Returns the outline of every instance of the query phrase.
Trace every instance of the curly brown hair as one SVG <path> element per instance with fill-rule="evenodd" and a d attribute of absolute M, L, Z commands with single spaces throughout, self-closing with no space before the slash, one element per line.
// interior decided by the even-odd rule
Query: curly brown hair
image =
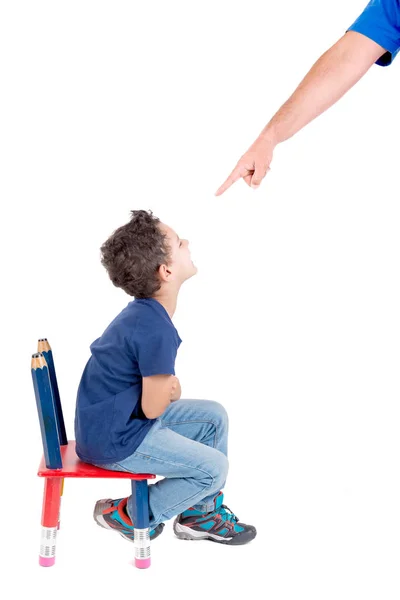
<path fill-rule="evenodd" d="M 168 264 L 170 257 L 170 249 L 167 243 L 166 236 L 159 227 L 160 221 L 151 211 L 139 210 L 132 210 L 130 221 L 117 229 L 101 247 L 101 262 L 106 269 L 113 284 L 121 288 L 128 294 L 138 299 L 151 297 L 162 287 L 158 272 L 159 267 L 163 264 Z"/>

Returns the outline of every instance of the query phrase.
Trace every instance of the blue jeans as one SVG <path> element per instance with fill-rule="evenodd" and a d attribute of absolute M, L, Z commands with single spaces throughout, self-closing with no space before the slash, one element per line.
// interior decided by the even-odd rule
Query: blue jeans
<path fill-rule="evenodd" d="M 191 507 L 206 513 L 213 510 L 215 497 L 224 486 L 228 471 L 227 447 L 228 429 L 228 417 L 224 408 L 218 402 L 201 400 L 179 400 L 170 404 L 163 414 L 159 417 L 135 452 L 127 458 L 119 462 L 100 466 L 106 469 L 139 473 L 151 473 L 165 477 L 149 487 L 150 528 L 154 529 L 158 524 L 173 517 Z M 131 514 L 129 499 L 127 511 Z"/>

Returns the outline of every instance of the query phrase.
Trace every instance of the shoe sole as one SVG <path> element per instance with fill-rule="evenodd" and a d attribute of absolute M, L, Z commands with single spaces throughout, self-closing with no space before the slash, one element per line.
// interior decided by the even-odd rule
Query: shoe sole
<path fill-rule="evenodd" d="M 195 541 L 202 540 L 208 540 L 227 545 L 242 545 L 247 543 L 254 539 L 257 533 L 255 528 L 237 534 L 230 538 L 223 538 L 217 535 L 199 531 L 185 526 L 175 520 L 173 525 L 174 533 L 179 539 Z"/>
<path fill-rule="evenodd" d="M 113 501 L 110 499 L 104 499 L 96 502 L 95 507 L 93 513 L 93 517 L 97 525 L 103 528 L 108 530 L 115 531 L 122 537 L 126 540 L 132 543 L 134 541 L 132 538 L 125 535 L 114 528 L 110 526 L 104 518 L 103 513 L 104 510 L 111 507 Z M 157 532 L 150 539 L 151 542 L 158 537 L 162 532 L 166 524 L 162 523 L 157 526 Z"/>

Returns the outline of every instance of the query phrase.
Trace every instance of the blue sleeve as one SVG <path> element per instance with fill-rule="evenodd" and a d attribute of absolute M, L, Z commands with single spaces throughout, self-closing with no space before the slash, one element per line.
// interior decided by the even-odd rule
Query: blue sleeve
<path fill-rule="evenodd" d="M 348 30 L 357 32 L 366 36 L 384 48 L 387 52 L 375 63 L 381 66 L 386 66 L 390 64 L 400 49 L 400 0 L 371 0 L 362 13 Z"/>
<path fill-rule="evenodd" d="M 175 375 L 175 362 L 179 344 L 175 333 L 172 328 L 161 328 L 154 331 L 142 331 L 140 337 L 135 343 L 136 355 L 141 376 L 145 377 L 164 374 Z"/>

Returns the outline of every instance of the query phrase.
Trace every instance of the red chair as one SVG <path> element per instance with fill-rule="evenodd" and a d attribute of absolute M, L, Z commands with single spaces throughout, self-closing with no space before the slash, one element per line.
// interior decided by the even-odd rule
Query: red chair
<path fill-rule="evenodd" d="M 106 470 L 81 461 L 75 453 L 75 441 L 67 441 L 52 351 L 47 339 L 39 339 L 38 353 L 33 354 L 31 368 L 42 438 L 44 454 L 39 467 L 38 475 L 45 478 L 41 526 L 41 540 L 39 562 L 40 566 L 52 566 L 55 562 L 56 540 L 59 525 L 60 505 L 64 478 L 110 478 L 131 480 L 132 496 L 132 515 L 135 526 L 134 533 L 135 565 L 139 568 L 148 568 L 151 562 L 150 555 L 148 488 L 147 480 L 156 478 L 151 474 L 136 474 Z"/>

